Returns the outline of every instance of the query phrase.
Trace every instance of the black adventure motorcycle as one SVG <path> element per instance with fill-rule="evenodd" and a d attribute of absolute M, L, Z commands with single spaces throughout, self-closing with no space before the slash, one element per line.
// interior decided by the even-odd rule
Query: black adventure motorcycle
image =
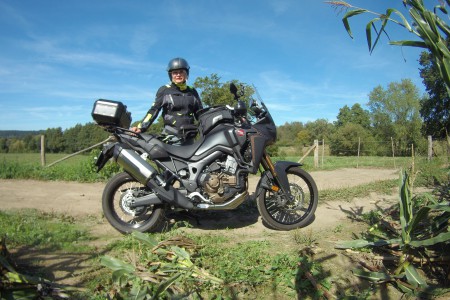
<path fill-rule="evenodd" d="M 111 157 L 125 170 L 111 178 L 105 187 L 102 198 L 102 204 L 104 215 L 113 227 L 122 233 L 129 233 L 133 231 L 149 232 L 160 230 L 165 218 L 165 210 L 178 209 L 193 211 L 222 210 L 235 209 L 247 199 L 256 200 L 259 212 L 265 225 L 270 228 L 280 230 L 289 230 L 306 226 L 314 220 L 314 215 L 318 202 L 318 190 L 313 178 L 301 168 L 301 164 L 287 161 L 279 161 L 273 163 L 265 148 L 276 141 L 276 126 L 267 108 L 261 100 L 251 100 L 248 112 L 245 102 L 239 99 L 242 94 L 233 83 L 229 90 L 234 96 L 237 103 L 234 107 L 220 106 L 205 108 L 198 112 L 200 138 L 193 144 L 184 146 L 169 145 L 163 142 L 157 136 L 149 134 L 137 134 L 129 130 L 131 115 L 121 102 L 100 99 L 95 102 L 92 114 L 94 121 L 115 137 L 115 142 L 106 144 L 98 158 L 96 164 L 99 171 Z M 259 172 L 261 176 L 255 191 L 250 197 L 248 191 L 248 176 Z"/>

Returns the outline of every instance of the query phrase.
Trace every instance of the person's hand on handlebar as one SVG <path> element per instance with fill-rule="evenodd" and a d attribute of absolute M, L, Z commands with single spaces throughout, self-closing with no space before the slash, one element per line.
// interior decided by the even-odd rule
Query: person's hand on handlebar
<path fill-rule="evenodd" d="M 131 128 L 130 129 L 130 130 L 136 133 L 141 133 L 141 129 L 137 127 L 133 127 Z"/>

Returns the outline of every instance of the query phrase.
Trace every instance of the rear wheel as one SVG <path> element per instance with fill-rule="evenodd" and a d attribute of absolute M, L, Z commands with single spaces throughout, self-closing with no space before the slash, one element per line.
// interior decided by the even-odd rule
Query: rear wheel
<path fill-rule="evenodd" d="M 310 224 L 314 218 L 314 213 L 318 204 L 318 192 L 317 187 L 312 177 L 305 171 L 298 167 L 293 167 L 287 170 L 288 179 L 292 197 L 288 199 L 280 190 L 276 192 L 269 190 L 265 190 L 265 192 L 261 193 L 257 199 L 257 206 L 263 220 L 269 227 L 279 230 L 291 230 L 297 228 L 304 227 Z"/>
<path fill-rule="evenodd" d="M 105 217 L 115 229 L 122 233 L 131 233 L 132 231 L 149 232 L 158 231 L 163 224 L 164 216 L 164 207 L 154 205 L 143 207 L 131 208 L 130 205 L 135 198 L 154 193 L 150 189 L 137 181 L 126 172 L 122 172 L 115 175 L 107 184 L 103 192 L 102 201 L 102 206 Z"/>

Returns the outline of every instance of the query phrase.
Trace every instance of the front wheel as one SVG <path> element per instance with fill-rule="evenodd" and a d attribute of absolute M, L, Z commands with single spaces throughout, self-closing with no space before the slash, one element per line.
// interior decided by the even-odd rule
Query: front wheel
<path fill-rule="evenodd" d="M 163 223 L 164 217 L 164 207 L 155 205 L 143 207 L 132 208 L 129 206 L 135 198 L 153 193 L 150 189 L 137 181 L 126 172 L 122 172 L 117 174 L 109 181 L 105 187 L 102 198 L 102 206 L 105 217 L 115 229 L 122 233 L 131 233 L 132 231 L 149 232 L 153 232 L 159 230 Z"/>
<path fill-rule="evenodd" d="M 257 206 L 260 214 L 264 222 L 271 228 L 279 230 L 290 230 L 307 226 L 314 220 L 314 213 L 318 204 L 318 192 L 317 187 L 312 177 L 305 171 L 298 167 L 293 167 L 287 170 L 288 179 L 292 197 L 288 199 L 283 194 L 281 190 L 275 192 L 271 190 L 266 190 L 257 197 Z"/>

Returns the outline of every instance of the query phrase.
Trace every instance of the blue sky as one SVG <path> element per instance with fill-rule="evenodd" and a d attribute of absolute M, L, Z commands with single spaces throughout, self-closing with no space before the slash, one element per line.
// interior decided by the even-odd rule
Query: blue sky
<path fill-rule="evenodd" d="M 351 18 L 351 24 L 355 39 L 348 37 L 341 20 L 343 15 L 323 1 L 309 0 L 220 0 L 194 0 L 190 1 L 168 0 L 151 1 L 143 0 L 85 0 L 69 1 L 47 0 L 0 0 L 0 108 L 1 112 L 0 130 L 37 130 L 59 127 L 65 129 L 92 121 L 90 113 L 95 100 L 101 98 L 122 101 L 127 105 L 134 121 L 142 118 L 153 101 L 157 89 L 169 81 L 165 69 L 169 60 L 178 56 L 186 58 L 191 65 L 190 84 L 195 78 L 218 74 L 223 82 L 235 79 L 256 86 L 278 125 L 293 121 L 306 122 L 322 118 L 331 122 L 335 120 L 340 108 L 358 103 L 364 106 L 368 100 L 368 95 L 378 84 L 386 88 L 388 83 L 409 77 L 422 93 L 424 89 L 418 70 L 419 49 L 389 46 L 385 37 L 370 56 L 365 37 L 365 25 L 372 18 L 367 15 Z M 383 13 L 387 7 L 394 7 L 404 12 L 400 0 L 354 0 L 349 3 Z M 392 40 L 415 38 L 405 31 L 391 24 L 388 28 Z"/>

